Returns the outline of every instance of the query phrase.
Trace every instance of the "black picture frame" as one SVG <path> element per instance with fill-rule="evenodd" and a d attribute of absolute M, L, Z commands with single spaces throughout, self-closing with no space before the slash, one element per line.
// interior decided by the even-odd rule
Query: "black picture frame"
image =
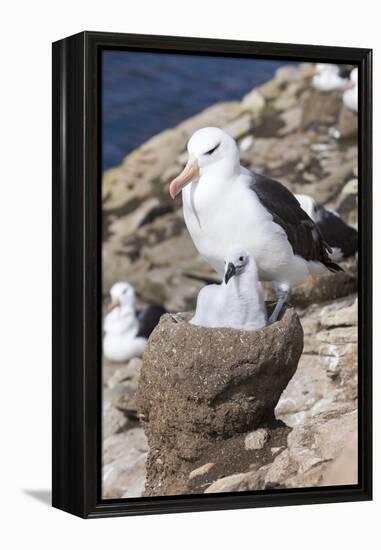
<path fill-rule="evenodd" d="M 367 500 L 372 498 L 372 218 L 372 50 L 366 49 L 190 38 L 90 32 L 83 32 L 53 43 L 53 342 L 53 506 L 84 518 L 145 514 L 229 509 Z M 288 489 L 239 493 L 140 498 L 124 500 L 101 500 L 101 265 L 100 250 L 101 194 L 100 54 L 104 48 L 159 52 L 187 53 L 317 62 L 326 61 L 359 65 L 359 229 L 359 485 L 298 489 Z"/>

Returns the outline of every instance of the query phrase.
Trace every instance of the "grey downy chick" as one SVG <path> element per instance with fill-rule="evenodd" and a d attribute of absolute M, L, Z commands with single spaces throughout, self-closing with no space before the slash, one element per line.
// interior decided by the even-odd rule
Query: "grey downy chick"
<path fill-rule="evenodd" d="M 255 261 L 245 250 L 237 249 L 226 257 L 224 278 L 221 284 L 208 285 L 201 290 L 198 296 L 195 315 L 189 322 L 195 325 L 213 328 L 232 328 L 242 330 L 258 330 L 267 325 L 268 321 L 267 313 L 260 284 L 258 280 L 258 273 Z"/>

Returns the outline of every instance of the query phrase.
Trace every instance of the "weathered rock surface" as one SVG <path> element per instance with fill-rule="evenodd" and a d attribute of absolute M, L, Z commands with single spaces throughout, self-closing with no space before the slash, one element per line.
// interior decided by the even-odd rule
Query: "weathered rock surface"
<path fill-rule="evenodd" d="M 189 473 L 189 480 L 191 480 L 199 476 L 203 476 L 209 472 L 215 465 L 215 464 L 210 462 L 203 465 L 193 470 Z"/>
<path fill-rule="evenodd" d="M 168 315 L 163 317 L 150 338 L 145 352 L 137 399 L 139 410 L 149 442 L 150 451 L 147 466 L 146 495 L 169 494 L 181 494 L 186 488 L 189 474 L 197 461 L 207 456 L 209 451 L 215 449 L 216 440 L 232 438 L 238 434 L 246 434 L 242 439 L 242 452 L 245 453 L 245 436 L 260 425 L 274 423 L 274 409 L 280 396 L 296 369 L 303 346 L 303 335 L 297 314 L 289 307 L 280 321 L 259 331 L 240 331 L 229 329 L 208 329 L 191 325 L 185 321 L 177 323 Z M 216 461 L 208 459 L 203 463 Z"/>
<path fill-rule="evenodd" d="M 139 427 L 136 408 L 136 391 L 142 363 L 141 359 L 135 358 L 124 364 L 108 366 L 104 371 L 103 382 L 104 386 L 103 397 L 103 420 L 102 425 L 103 447 L 102 455 L 103 463 L 103 493 L 105 498 L 118 498 L 139 497 L 143 493 L 145 481 L 145 465 L 148 447 L 143 430 Z"/>
<path fill-rule="evenodd" d="M 245 438 L 245 450 L 258 450 L 263 448 L 268 438 L 268 434 L 267 430 L 261 428 L 247 434 Z"/>
<path fill-rule="evenodd" d="M 342 267 L 346 271 L 337 273 L 328 273 L 319 277 L 314 277 L 310 276 L 303 284 L 291 290 L 290 295 L 290 301 L 293 305 L 301 307 L 306 307 L 311 304 L 322 303 L 329 301 L 334 301 L 353 293 L 357 291 L 358 276 L 357 273 L 357 259 L 353 257 L 341 263 Z"/>
<path fill-rule="evenodd" d="M 126 364 L 117 368 L 108 380 L 106 384 L 106 388 L 103 396 L 117 409 L 131 415 L 136 415 L 136 393 L 142 362 L 141 358 L 133 358 Z"/>
<path fill-rule="evenodd" d="M 108 400 L 104 398 L 102 404 L 103 410 L 102 421 L 103 439 L 107 438 L 112 435 L 119 433 L 127 428 L 129 422 L 127 416 L 121 411 L 115 408 Z"/>
<path fill-rule="evenodd" d="M 353 411 L 338 418 L 332 418 L 322 415 L 291 431 L 287 440 L 287 448 L 276 456 L 275 460 L 257 468 L 218 479 L 212 483 L 205 489 L 205 493 L 233 491 L 249 491 L 276 488 L 289 488 L 347 484 L 357 484 L 357 412 Z"/>
<path fill-rule="evenodd" d="M 326 413 L 340 415 L 357 409 L 357 369 L 358 365 L 357 320 L 357 297 L 353 295 L 319 307 L 315 305 L 311 306 L 302 314 L 301 321 L 304 331 L 304 351 L 295 374 L 282 396 L 276 408 L 276 416 L 290 426 L 299 426 L 311 418 L 322 413 Z"/>
<path fill-rule="evenodd" d="M 125 432 L 107 437 L 103 442 L 103 472 L 102 477 L 104 498 L 120 498 L 137 497 L 141 496 L 144 488 L 145 480 L 145 466 L 147 450 L 147 442 L 142 428 L 133 428 Z"/>

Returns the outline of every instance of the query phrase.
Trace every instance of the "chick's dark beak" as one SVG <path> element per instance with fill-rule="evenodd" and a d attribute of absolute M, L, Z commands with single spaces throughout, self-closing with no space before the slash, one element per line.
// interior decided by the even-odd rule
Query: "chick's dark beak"
<path fill-rule="evenodd" d="M 225 284 L 227 284 L 230 279 L 234 276 L 236 272 L 236 268 L 234 264 L 230 262 L 227 266 L 225 273 Z"/>

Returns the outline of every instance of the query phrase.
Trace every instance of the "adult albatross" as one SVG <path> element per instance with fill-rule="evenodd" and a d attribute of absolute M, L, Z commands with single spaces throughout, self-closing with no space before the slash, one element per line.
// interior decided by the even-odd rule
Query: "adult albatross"
<path fill-rule="evenodd" d="M 343 271 L 329 258 L 330 249 L 323 239 L 317 226 L 302 208 L 296 198 L 279 182 L 267 177 L 250 171 L 240 165 L 239 153 L 235 140 L 220 128 L 202 128 L 194 133 L 188 143 L 189 160 L 181 173 L 170 183 L 169 190 L 172 199 L 182 190 L 184 219 L 197 250 L 223 278 L 224 272 L 224 260 L 231 249 L 238 247 L 246 249 L 255 259 L 260 281 L 272 281 L 277 297 L 277 302 L 269 321 L 276 321 L 287 298 L 289 289 L 302 283 L 310 273 L 318 273 Z"/>
<path fill-rule="evenodd" d="M 329 255 L 332 261 L 337 261 L 355 255 L 358 248 L 358 233 L 354 228 L 344 222 L 338 213 L 334 210 L 326 208 L 320 205 L 310 196 L 303 194 L 294 194 L 301 206 L 318 227 L 323 238 L 328 244 L 332 251 Z"/>

